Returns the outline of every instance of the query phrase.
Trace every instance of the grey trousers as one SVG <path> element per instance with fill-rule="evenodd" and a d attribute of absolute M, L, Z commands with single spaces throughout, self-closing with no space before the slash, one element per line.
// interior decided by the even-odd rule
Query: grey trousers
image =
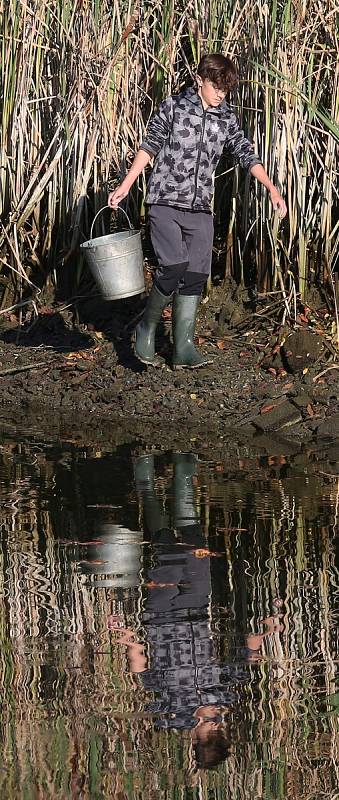
<path fill-rule="evenodd" d="M 169 295 L 175 291 L 188 295 L 200 295 L 204 284 L 210 272 L 212 255 L 213 237 L 213 220 L 212 215 L 202 212 L 193 212 L 162 205 L 150 205 L 149 214 L 152 244 L 158 261 L 158 266 L 155 277 L 155 283 L 162 292 Z"/>

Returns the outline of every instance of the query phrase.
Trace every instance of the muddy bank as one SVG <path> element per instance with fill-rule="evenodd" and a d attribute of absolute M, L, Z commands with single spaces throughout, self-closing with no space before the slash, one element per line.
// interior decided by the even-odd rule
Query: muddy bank
<path fill-rule="evenodd" d="M 15 317 L 2 317 L 0 335 L 0 367 L 2 418 L 12 409 L 20 409 L 31 418 L 45 416 L 51 421 L 56 412 L 90 425 L 108 425 L 138 437 L 146 433 L 156 441 L 183 439 L 199 441 L 232 435 L 236 431 L 238 437 L 276 436 L 294 444 L 316 440 L 335 441 L 339 438 L 339 373 L 336 348 L 327 330 L 328 311 L 320 305 L 319 310 L 302 307 L 293 326 L 284 326 L 267 298 L 255 300 L 233 285 L 227 290 L 214 287 L 208 303 L 201 303 L 197 331 L 197 342 L 204 353 L 213 358 L 213 364 L 196 371 L 184 370 L 174 372 L 171 367 L 171 334 L 170 311 L 166 312 L 159 330 L 157 348 L 164 360 L 161 368 L 144 367 L 134 356 L 131 338 L 135 321 L 142 312 L 144 297 L 104 305 L 100 300 L 76 308 L 53 305 L 41 309 L 38 317 L 27 318 L 20 329 Z"/>

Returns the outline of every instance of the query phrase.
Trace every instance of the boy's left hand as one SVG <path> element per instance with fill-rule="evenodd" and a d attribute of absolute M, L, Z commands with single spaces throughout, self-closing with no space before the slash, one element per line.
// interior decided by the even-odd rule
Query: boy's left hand
<path fill-rule="evenodd" d="M 283 199 L 277 190 L 275 188 L 270 191 L 270 198 L 274 209 L 277 213 L 279 218 L 282 219 L 287 215 L 287 207 Z"/>

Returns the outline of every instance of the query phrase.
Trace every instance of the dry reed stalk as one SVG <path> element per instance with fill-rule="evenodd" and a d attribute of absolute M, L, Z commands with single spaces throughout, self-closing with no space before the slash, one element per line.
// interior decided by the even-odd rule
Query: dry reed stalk
<path fill-rule="evenodd" d="M 335 0 L 325 0 L 321 7 L 314 3 L 306 15 L 303 4 L 239 0 L 220 4 L 203 0 L 128 2 L 123 6 L 103 0 L 85 4 L 55 2 L 52 7 L 47 0 L 9 0 L 0 7 L 2 55 L 1 77 L 3 109 L 0 131 L 0 208 L 6 233 L 0 234 L 1 269 L 16 292 L 35 270 L 50 270 L 58 282 L 61 268 L 65 264 L 72 282 L 76 279 L 81 232 L 88 234 L 90 219 L 104 202 L 108 186 L 118 181 L 130 163 L 154 106 L 170 91 L 176 92 L 190 75 L 204 50 L 222 50 L 238 61 L 241 78 L 238 101 L 240 120 L 263 158 L 266 167 L 288 200 L 289 221 L 281 226 L 272 213 L 265 189 L 246 183 L 243 208 L 239 209 L 239 171 L 216 182 L 216 192 L 228 191 L 231 214 L 227 235 L 227 272 L 241 274 L 244 242 L 251 229 L 250 244 L 257 267 L 259 289 L 283 288 L 292 275 L 303 297 L 310 282 L 328 280 L 337 244 L 336 216 L 338 212 L 337 171 L 339 73 L 336 63 L 338 40 L 335 25 Z M 146 183 L 142 175 L 139 189 L 132 192 L 130 200 L 136 216 Z M 19 284 L 14 270 L 18 259 L 24 268 Z M 14 223 L 17 231 L 17 248 L 14 244 Z"/>

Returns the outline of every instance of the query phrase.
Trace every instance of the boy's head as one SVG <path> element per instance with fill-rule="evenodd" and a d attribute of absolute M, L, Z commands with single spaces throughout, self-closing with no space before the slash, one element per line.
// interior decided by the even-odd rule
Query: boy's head
<path fill-rule="evenodd" d="M 220 726 L 211 727 L 207 723 L 208 730 L 202 735 L 198 735 L 193 743 L 194 754 L 197 768 L 202 769 L 213 769 L 221 763 L 226 760 L 230 753 L 230 747 L 227 739 L 225 730 Z"/>
<path fill-rule="evenodd" d="M 191 733 L 196 763 L 196 767 L 203 769 L 211 769 L 215 767 L 223 761 L 229 756 L 230 750 L 229 743 L 227 737 L 227 727 L 225 723 L 216 720 L 220 713 L 220 707 L 212 705 L 200 706 L 195 712 L 194 717 L 198 720 L 198 724 L 193 728 Z"/>
<path fill-rule="evenodd" d="M 210 106 L 218 106 L 229 93 L 233 90 L 237 83 L 237 74 L 236 67 L 230 59 L 218 53 L 212 53 L 202 57 L 197 69 L 197 74 L 198 92 L 205 105 Z"/>

